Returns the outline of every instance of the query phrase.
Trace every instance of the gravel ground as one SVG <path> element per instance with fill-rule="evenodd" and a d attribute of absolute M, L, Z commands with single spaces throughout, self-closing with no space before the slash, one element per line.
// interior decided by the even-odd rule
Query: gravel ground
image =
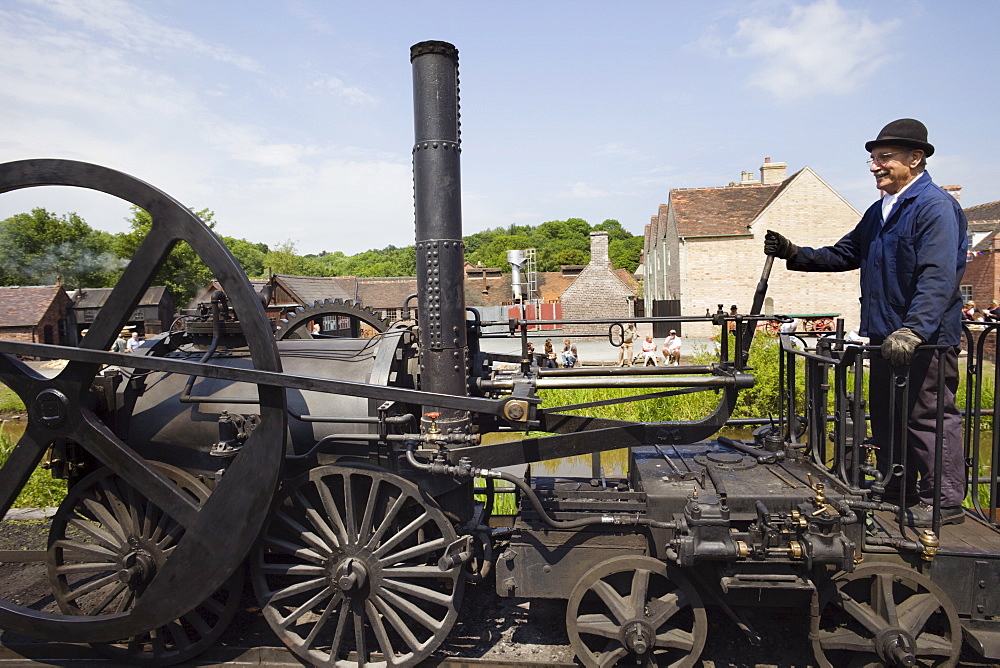
<path fill-rule="evenodd" d="M 565 630 L 565 602 L 544 599 L 505 599 L 495 595 L 492 581 L 467 588 L 459 620 L 437 654 L 443 656 L 554 665 L 573 663 L 573 656 Z M 709 635 L 699 666 L 706 668 L 804 668 L 816 666 L 808 639 L 808 618 L 804 610 L 778 612 L 761 610 L 750 616 L 750 622 L 765 640 L 754 646 L 721 610 L 709 608 Z M 17 603 L 53 608 L 43 563 L 2 563 L 0 567 L 0 596 Z M 218 644 L 220 648 L 275 647 L 281 644 L 261 616 L 248 586 L 240 611 Z M 2 521 L 0 525 L 0 549 L 44 549 L 47 526 L 46 521 Z M 0 646 L 14 646 L 35 641 L 0 630 Z M 960 665 L 970 668 L 999 665 L 980 661 L 967 650 Z"/>

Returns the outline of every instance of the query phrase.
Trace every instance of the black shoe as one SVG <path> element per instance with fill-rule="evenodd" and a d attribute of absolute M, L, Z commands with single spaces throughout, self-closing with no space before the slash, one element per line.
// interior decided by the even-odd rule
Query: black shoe
<path fill-rule="evenodd" d="M 905 514 L 905 520 L 907 525 L 912 527 L 919 528 L 931 527 L 933 522 L 933 506 L 924 502 L 920 502 L 906 509 Z M 962 506 L 953 506 L 951 507 L 941 507 L 941 524 L 959 524 L 965 521 L 965 514 Z"/>

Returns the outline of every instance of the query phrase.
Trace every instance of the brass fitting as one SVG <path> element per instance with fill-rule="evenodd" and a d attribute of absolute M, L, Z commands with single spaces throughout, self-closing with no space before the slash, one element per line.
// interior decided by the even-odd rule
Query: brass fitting
<path fill-rule="evenodd" d="M 750 548 L 746 541 L 738 540 L 734 543 L 736 543 L 737 555 L 738 558 L 743 559 L 747 557 L 750 553 Z"/>
<path fill-rule="evenodd" d="M 935 558 L 939 544 L 938 538 L 932 529 L 923 529 L 920 533 L 918 537 L 919 542 L 923 545 L 923 551 L 921 557 L 924 561 L 931 562 Z"/>

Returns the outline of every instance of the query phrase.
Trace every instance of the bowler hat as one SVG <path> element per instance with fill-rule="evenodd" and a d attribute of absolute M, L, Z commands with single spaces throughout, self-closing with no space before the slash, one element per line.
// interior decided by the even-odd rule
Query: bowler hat
<path fill-rule="evenodd" d="M 927 142 L 927 130 L 923 123 L 914 119 L 898 119 L 887 124 L 880 132 L 877 138 L 865 144 L 865 149 L 870 152 L 874 147 L 888 145 L 909 147 L 924 150 L 926 158 L 933 155 L 935 149 L 932 144 Z"/>

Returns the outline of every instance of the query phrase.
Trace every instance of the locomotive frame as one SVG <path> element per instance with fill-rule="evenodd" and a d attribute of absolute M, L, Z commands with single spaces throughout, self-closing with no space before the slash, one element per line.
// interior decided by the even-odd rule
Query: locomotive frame
<path fill-rule="evenodd" d="M 0 165 L 0 193 L 41 184 L 91 188 L 126 200 L 152 214 L 153 227 L 79 348 L 0 340 L 0 379 L 21 396 L 29 412 L 28 428 L 0 473 L 0 508 L 5 512 L 43 459 L 72 489 L 52 524 L 46 558 L 57 611 L 0 598 L 0 627 L 43 639 L 92 643 L 131 663 L 163 665 L 185 661 L 212 644 L 230 620 L 245 562 L 265 616 L 278 637 L 301 659 L 313 664 L 413 666 L 428 658 L 447 636 L 460 611 L 463 591 L 494 571 L 498 595 L 566 599 L 568 637 L 584 665 L 694 665 L 705 643 L 706 604 L 718 606 L 750 636 L 759 636 L 741 612 L 749 606 L 778 605 L 808 609 L 815 655 L 820 665 L 955 666 L 964 641 L 988 658 L 1000 658 L 999 605 L 989 596 L 1000 580 L 1000 533 L 996 528 L 996 494 L 985 508 L 976 493 L 964 524 L 941 527 L 939 506 L 931 528 L 915 532 L 904 525 L 905 499 L 886 498 L 866 433 L 864 361 L 878 350 L 849 344 L 840 332 L 811 351 L 796 350 L 782 334 L 783 410 L 750 441 L 716 436 L 731 414 L 739 392 L 755 383 L 748 355 L 773 259 L 768 257 L 750 314 L 644 320 L 737 322 L 734 347 L 725 336 L 715 364 L 649 369 L 538 369 L 527 355 L 499 355 L 481 351 L 482 322 L 463 305 L 458 50 L 443 41 L 412 46 L 416 138 L 413 148 L 419 317 L 417 325 L 388 328 L 346 303 L 317 304 L 272 330 L 257 295 L 219 239 L 184 206 L 150 185 L 105 167 L 64 160 L 28 160 Z M 105 352 L 176 242 L 191 244 L 224 288 L 187 323 L 130 355 Z M 718 407 L 702 420 L 637 423 L 578 415 L 592 404 L 544 408 L 537 391 L 549 387 L 657 388 L 659 396 L 696 391 L 717 392 Z M 994 433 L 990 478 L 979 479 L 983 368 L 988 350 L 997 359 L 995 324 L 968 336 L 968 386 L 977 388 L 965 435 L 972 489 L 997 489 L 998 435 Z M 627 447 L 629 472 L 620 480 L 568 479 L 510 473 L 505 467 Z M 380 331 L 372 338 L 323 339 L 298 329 L 307 316 L 348 313 Z M 497 479 L 515 487 L 520 503 L 515 517 L 497 518 L 490 505 Z M 67 367 L 52 379 L 37 374 L 16 356 L 66 359 Z M 484 433 L 532 430 L 553 434 L 503 443 L 482 443 Z M 508 328 L 526 344 L 527 321 L 512 319 Z M 620 322 L 592 320 L 613 332 Z M 904 378 L 887 392 L 906 392 Z"/>

